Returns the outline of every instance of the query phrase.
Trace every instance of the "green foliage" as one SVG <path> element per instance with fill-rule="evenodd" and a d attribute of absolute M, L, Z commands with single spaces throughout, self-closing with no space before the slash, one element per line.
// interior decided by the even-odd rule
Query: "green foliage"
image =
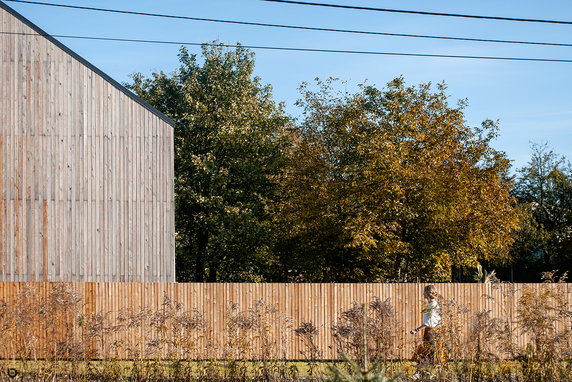
<path fill-rule="evenodd" d="M 429 84 L 406 88 L 403 79 L 397 77 L 383 90 L 363 85 L 357 94 L 334 94 L 331 81 L 319 82 L 319 91 L 312 91 L 307 84 L 302 86 L 303 99 L 298 103 L 304 110 L 303 122 L 290 132 L 292 144 L 287 169 L 281 179 L 282 200 L 278 207 L 278 218 L 285 237 L 279 250 L 286 278 L 307 281 L 352 281 L 367 282 L 389 280 L 409 281 L 416 280 L 446 281 L 450 279 L 452 266 L 476 266 L 479 261 L 505 258 L 519 219 L 509 192 L 511 184 L 507 176 L 509 163 L 504 154 L 493 149 L 489 143 L 496 137 L 497 125 L 492 121 L 485 121 L 480 128 L 467 127 L 463 115 L 464 101 L 454 108 L 448 105 L 445 85 L 439 84 L 435 93 Z"/>
<path fill-rule="evenodd" d="M 340 366 L 330 365 L 328 369 L 332 376 L 327 381 L 338 382 L 391 382 L 400 380 L 400 376 L 395 376 L 390 378 L 386 376 L 386 372 L 381 362 L 375 362 L 369 367 L 362 367 L 356 362 L 344 356 L 343 359 L 345 363 Z"/>
<path fill-rule="evenodd" d="M 528 165 L 520 169 L 517 184 L 513 192 L 518 199 L 522 210 L 526 212 L 526 219 L 514 247 L 515 257 L 525 266 L 530 265 L 535 268 L 537 275 L 540 270 L 560 269 L 562 271 L 572 271 L 572 168 L 564 157 L 559 157 L 545 145 L 532 145 L 533 153 Z"/>
<path fill-rule="evenodd" d="M 317 91 L 306 84 L 301 86 L 302 98 L 297 104 L 304 110 L 300 123 L 294 126 L 282 107 L 273 103 L 271 89 L 254 76 L 254 55 L 243 47 L 227 52 L 220 46 L 205 46 L 200 59 L 182 49 L 179 56 L 180 66 L 173 74 L 154 73 L 148 78 L 136 73 L 129 88 L 175 121 L 175 194 L 177 281 L 334 281 L 341 282 L 412 281 L 450 281 L 452 269 L 477 269 L 481 263 L 491 267 L 507 261 L 510 250 L 522 267 L 535 271 L 553 269 L 572 270 L 572 170 L 568 164 L 544 146 L 535 146 L 531 162 L 519 172 L 516 188 L 508 175 L 509 162 L 505 155 L 490 146 L 499 129 L 494 121 L 484 121 L 480 127 L 468 127 L 464 118 L 465 100 L 450 107 L 445 84 L 406 87 L 401 77 L 390 82 L 384 90 L 362 84 L 356 93 L 335 93 L 333 80 L 319 81 Z"/>
<path fill-rule="evenodd" d="M 263 281 L 274 260 L 270 250 L 271 237 L 273 229 L 268 207 L 275 195 L 275 185 L 271 178 L 283 164 L 282 152 L 285 142 L 282 132 L 288 120 L 281 107 L 273 103 L 270 86 L 261 86 L 258 77 L 253 77 L 254 61 L 252 52 L 240 47 L 233 51 L 225 51 L 219 46 L 203 46 L 202 62 L 182 48 L 179 56 L 180 66 L 173 74 L 155 73 L 149 78 L 135 73 L 130 89 L 175 121 L 175 172 L 177 281 Z"/>

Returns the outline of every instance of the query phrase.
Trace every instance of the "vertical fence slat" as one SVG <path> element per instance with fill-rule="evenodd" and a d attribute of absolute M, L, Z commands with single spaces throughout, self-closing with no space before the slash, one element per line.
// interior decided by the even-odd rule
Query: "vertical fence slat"
<path fill-rule="evenodd" d="M 43 282 L 0 282 L 0 297 L 6 304 L 15 304 L 23 298 L 18 294 L 27 289 L 36 294 L 39 300 L 49 298 L 52 291 L 61 288 L 72 290 L 81 298 L 81 310 L 87 319 L 91 319 L 98 313 L 106 313 L 112 322 L 125 308 L 134 314 L 145 308 L 157 312 L 162 309 L 164 295 L 173 302 L 182 303 L 182 311 L 188 312 L 195 308 L 202 313 L 213 337 L 212 342 L 196 344 L 200 356 L 222 356 L 224 347 L 228 340 L 226 327 L 229 304 L 235 302 L 242 313 L 254 308 L 257 301 L 262 299 L 268 305 L 277 307 L 277 318 L 292 317 L 292 329 L 296 329 L 302 322 L 312 322 L 318 329 L 317 344 L 326 360 L 337 356 L 333 345 L 331 329 L 342 312 L 351 308 L 354 302 L 369 304 L 376 296 L 382 300 L 390 299 L 397 319 L 396 334 L 396 357 L 401 358 L 410 358 L 414 342 L 420 339 L 405 333 L 421 323 L 424 303 L 422 294 L 425 284 L 263 284 L 244 283 L 240 284 L 192 283 L 185 284 L 163 283 L 112 283 L 90 282 L 65 283 Z M 509 318 L 512 323 L 516 321 L 518 301 L 526 288 L 539 292 L 553 291 L 564 298 L 570 306 L 572 302 L 572 288 L 566 284 L 435 284 L 444 301 L 454 300 L 461 307 L 467 307 L 469 313 L 465 315 L 464 330 L 468 333 L 473 315 L 480 311 L 490 311 L 492 316 Z M 139 338 L 138 348 L 142 351 L 147 340 L 158 337 L 157 327 L 150 328 L 143 325 L 122 331 L 110 332 L 103 345 L 97 338 L 91 338 L 85 345 L 90 349 L 94 349 L 94 356 L 113 357 L 112 343 L 129 344 Z M 304 348 L 300 338 L 280 325 L 278 321 L 272 321 L 270 334 L 280 347 L 281 354 L 290 359 L 301 359 Z M 82 330 L 63 312 L 53 317 L 58 324 L 55 332 L 57 337 L 66 338 L 73 327 L 75 331 Z M 37 347 L 45 350 L 46 342 L 55 340 L 46 332 L 39 332 Z M 14 347 L 8 346 L 0 350 L 0 357 L 10 357 Z M 527 338 L 520 334 L 515 340 L 519 346 L 525 346 Z M 120 357 L 130 357 L 126 345 L 119 353 Z M 44 324 L 38 321 L 34 330 L 41 331 Z M 252 345 L 252 357 L 257 356 L 257 347 Z M 167 349 L 162 349 L 160 355 L 167 356 Z M 564 329 L 565 322 L 558 327 Z"/>

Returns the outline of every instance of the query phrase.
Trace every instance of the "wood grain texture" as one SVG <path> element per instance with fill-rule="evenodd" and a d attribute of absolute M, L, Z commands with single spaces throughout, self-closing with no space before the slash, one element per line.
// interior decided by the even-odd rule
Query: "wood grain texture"
<path fill-rule="evenodd" d="M 6 302 L 5 308 L 16 305 L 17 311 L 26 310 L 21 304 L 48 298 L 56 290 L 56 295 L 65 307 L 66 295 L 77 295 L 79 311 L 60 319 L 57 324 L 61 339 L 76 340 L 88 338 L 94 357 L 109 357 L 130 358 L 127 352 L 114 353 L 114 344 L 121 344 L 122 349 L 144 348 L 147 344 L 172 340 L 185 340 L 185 335 L 173 325 L 194 309 L 201 313 L 206 323 L 205 331 L 196 337 L 193 358 L 228 357 L 230 323 L 233 317 L 246 317 L 251 314 L 262 323 L 267 316 L 269 327 L 264 336 L 257 330 L 240 332 L 241 336 L 250 340 L 248 349 L 241 357 L 260 359 L 260 340 L 269 338 L 285 359 L 304 359 L 304 346 L 301 340 L 293 331 L 303 323 L 311 321 L 318 329 L 316 343 L 324 360 L 338 358 L 331 328 L 338 323 L 342 314 L 356 304 L 369 304 L 377 298 L 388 301 L 394 311 L 396 325 L 393 332 L 392 358 L 407 359 L 411 357 L 414 347 L 420 340 L 420 336 L 406 333 L 422 323 L 422 311 L 426 303 L 422 295 L 424 284 L 318 284 L 184 283 L 106 283 L 0 282 L 0 302 Z M 490 312 L 490 318 L 504 318 L 512 327 L 512 338 L 516 346 L 523 348 L 529 343 L 529 337 L 519 329 L 518 306 L 525 290 L 540 292 L 554 290 L 572 307 L 572 284 L 436 284 L 442 306 L 444 325 L 451 324 L 452 320 L 458 320 L 458 339 L 463 347 L 479 312 Z M 106 319 L 101 324 L 114 330 L 102 330 L 96 341 L 86 331 L 90 325 L 79 328 L 77 333 L 70 331 L 79 316 L 87 320 L 98 315 Z M 40 332 L 53 331 L 53 321 L 46 322 L 42 316 L 37 320 Z M 14 345 L 8 343 L 6 348 L 0 347 L 0 357 L 13 357 Z M 149 353 L 149 357 L 167 357 L 166 348 L 155 353 Z M 561 330 L 566 329 L 570 321 L 566 319 L 556 325 Z M 53 342 L 52 337 L 46 339 L 49 343 L 36 342 L 38 348 Z M 180 304 L 176 315 L 169 314 L 176 305 Z M 24 300 L 17 298 L 23 291 L 27 293 Z M 448 315 L 449 311 L 456 314 L 452 317 Z"/>
<path fill-rule="evenodd" d="M 174 281 L 173 147 L 173 127 L 160 115 L 147 107 L 126 90 L 64 48 L 39 33 L 33 26 L 1 4 L 0 11 L 0 54 L 0 281 L 144 281 L 165 282 Z"/>

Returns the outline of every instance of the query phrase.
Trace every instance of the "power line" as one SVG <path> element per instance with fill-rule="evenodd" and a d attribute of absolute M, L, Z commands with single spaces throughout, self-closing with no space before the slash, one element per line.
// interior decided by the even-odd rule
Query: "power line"
<path fill-rule="evenodd" d="M 400 37 L 449 40 L 475 42 L 514 44 L 550 46 L 568 47 L 572 47 L 572 43 L 562 43 L 495 39 L 487 39 L 463 37 L 445 36 L 410 34 L 369 31 L 345 29 L 326 28 L 290 25 L 229 20 L 172 15 L 130 11 L 89 7 L 58 4 L 24 0 L 4 0 L 13 2 L 37 5 L 67 8 L 83 10 L 116 13 L 155 17 L 181 19 L 185 20 L 209 22 L 266 27 L 291 29 L 343 33 Z"/>
<path fill-rule="evenodd" d="M 287 47 L 235 44 L 213 43 L 181 42 L 177 41 L 134 39 L 118 38 L 51 34 L 44 35 L 32 33 L 10 32 L 0 32 L 0 34 L 13 35 L 43 36 L 59 38 L 91 40 L 138 43 L 167 44 L 174 45 L 197 46 L 218 46 L 232 48 L 244 48 L 257 50 L 289 51 L 340 54 L 371 55 L 398 56 L 413 57 L 440 58 L 469 59 L 508 61 L 542 62 L 563 63 L 572 63 L 572 59 L 531 58 L 523 57 L 478 56 L 466 55 L 455 55 L 435 54 L 413 53 L 390 52 L 370 51 L 346 50 L 307 48 Z"/>
<path fill-rule="evenodd" d="M 451 17 L 466 18 L 481 19 L 503 21 L 528 22 L 540 23 L 561 24 L 572 25 L 572 21 L 538 19 L 518 18 L 494 16 L 473 15 L 449 13 L 405 10 L 397 9 L 380 8 L 356 6 L 310 2 L 287 0 L 263 0 L 261 1 L 289 4 L 314 6 L 335 8 L 372 11 L 396 13 L 413 14 L 422 15 Z"/>

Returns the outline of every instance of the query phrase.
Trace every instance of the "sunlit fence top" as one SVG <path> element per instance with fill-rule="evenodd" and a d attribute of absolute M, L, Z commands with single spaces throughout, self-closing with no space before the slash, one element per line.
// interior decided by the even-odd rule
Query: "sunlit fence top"
<path fill-rule="evenodd" d="M 412 335 L 407 332 L 420 325 L 425 304 L 422 293 L 425 284 L 324 284 L 126 283 L 18 283 L 0 282 L 0 331 L 0 355 L 5 358 L 40 357 L 118 359 L 178 357 L 187 359 L 222 358 L 253 359 L 277 358 L 284 359 L 335 359 L 342 352 L 360 352 L 365 342 L 370 355 L 392 358 L 409 358 L 421 335 Z M 436 284 L 443 317 L 440 334 L 443 345 L 450 357 L 509 356 L 516 349 L 525 347 L 534 331 L 542 330 L 546 337 L 562 338 L 561 343 L 570 345 L 572 289 L 568 283 L 549 284 Z"/>

